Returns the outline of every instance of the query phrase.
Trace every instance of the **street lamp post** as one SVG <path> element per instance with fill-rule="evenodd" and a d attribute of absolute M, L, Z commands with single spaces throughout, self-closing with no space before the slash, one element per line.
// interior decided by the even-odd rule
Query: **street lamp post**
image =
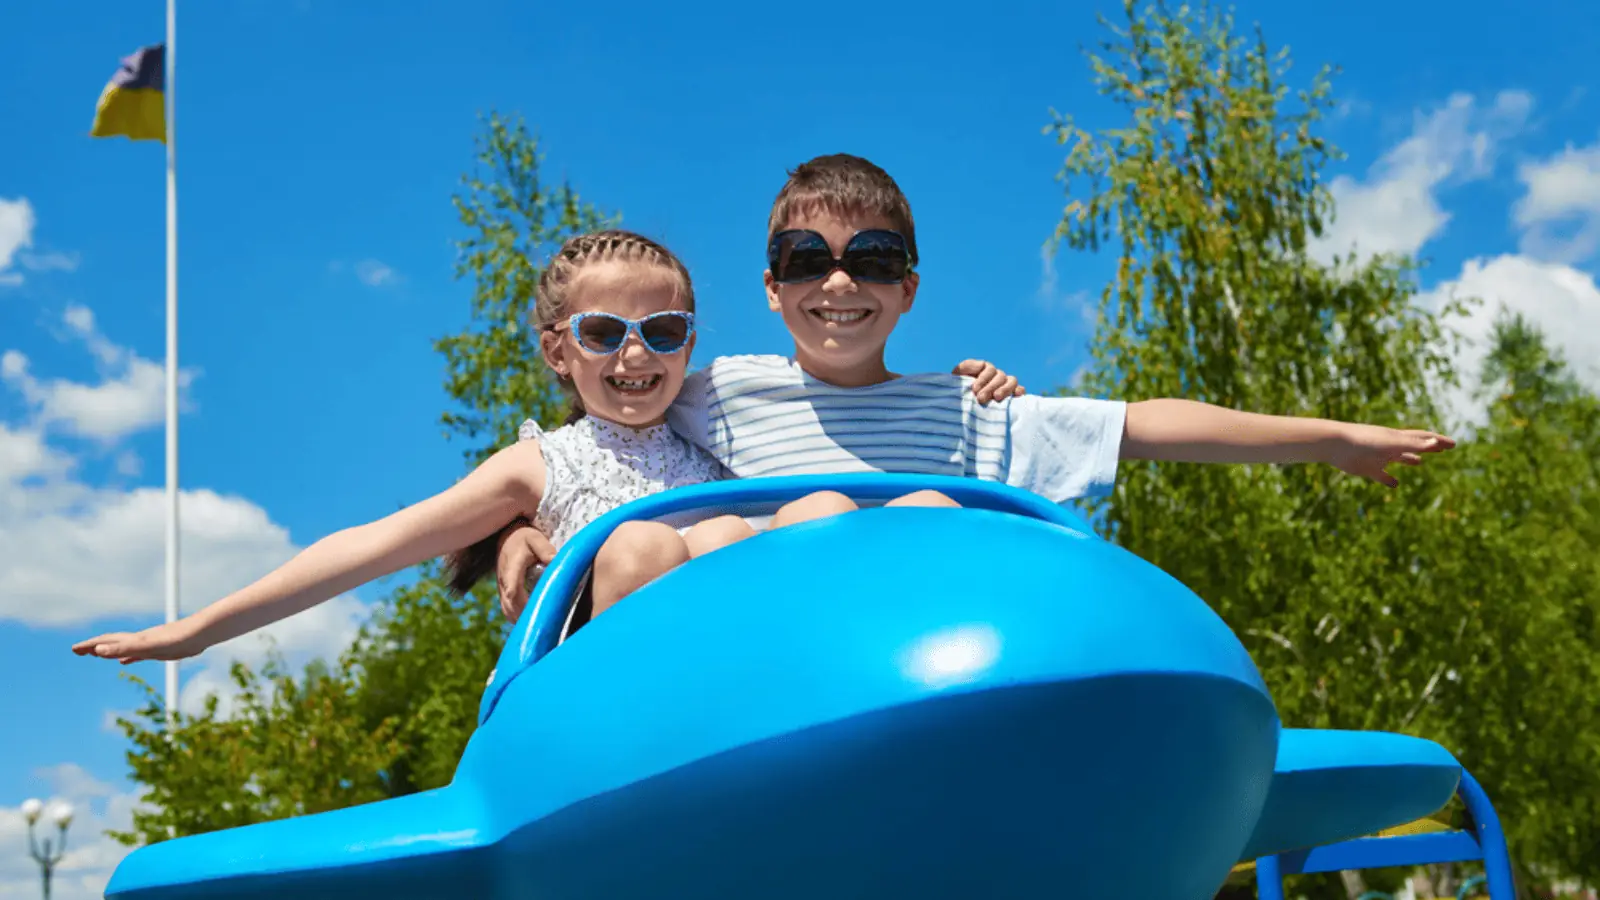
<path fill-rule="evenodd" d="M 44 804 L 37 799 L 28 799 L 22 804 L 21 811 L 28 828 L 30 854 L 41 868 L 43 899 L 49 900 L 51 893 L 51 885 L 54 868 L 64 856 L 67 830 L 73 818 L 73 809 L 65 803 L 54 805 L 49 811 L 49 818 L 57 826 L 58 832 L 55 842 L 46 834 L 41 843 L 34 830 L 45 809 Z"/>

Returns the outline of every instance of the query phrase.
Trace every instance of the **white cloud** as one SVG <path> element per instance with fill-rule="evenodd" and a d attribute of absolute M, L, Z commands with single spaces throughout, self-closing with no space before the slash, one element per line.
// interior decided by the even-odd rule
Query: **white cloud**
<path fill-rule="evenodd" d="M 39 431 L 24 429 L 15 430 L 0 422 L 0 486 L 9 486 L 30 479 L 61 476 L 72 468 L 73 460 L 68 456 L 49 447 Z"/>
<path fill-rule="evenodd" d="M 14 200 L 0 199 L 0 286 L 13 286 L 22 283 L 22 275 L 13 268 L 18 252 L 31 247 L 36 219 L 32 206 L 24 196 Z"/>
<path fill-rule="evenodd" d="M 1047 243 L 1041 247 L 1041 273 L 1040 282 L 1036 291 L 1036 297 L 1046 308 L 1056 305 L 1059 280 L 1054 263 L 1055 255 L 1054 249 L 1051 244 Z"/>
<path fill-rule="evenodd" d="M 41 626 L 81 626 L 81 637 L 94 636 L 94 621 L 110 617 L 134 617 L 152 625 L 161 619 L 165 601 L 165 493 L 159 488 L 120 489 L 89 486 L 70 478 L 72 460 L 46 446 L 35 433 L 0 428 L 0 473 L 10 477 L 0 481 L 0 618 Z M 284 529 L 250 501 L 205 490 L 180 491 L 180 599 L 186 614 L 250 584 L 299 552 Z M 257 631 L 217 646 L 181 665 L 185 676 L 179 707 L 195 713 L 210 693 L 220 694 L 225 712 L 235 691 L 227 671 L 235 659 L 258 668 L 271 648 L 280 652 L 289 665 L 297 667 L 314 658 L 334 659 L 349 644 L 368 611 L 357 599 L 345 595 Z M 116 664 L 84 659 L 83 665 L 105 665 L 109 678 Z M 31 474 L 33 484 L 20 483 Z"/>
<path fill-rule="evenodd" d="M 360 281 L 370 287 L 382 287 L 394 285 L 400 281 L 400 276 L 393 268 L 382 262 L 374 259 L 369 259 L 358 262 L 355 266 L 355 274 Z"/>
<path fill-rule="evenodd" d="M 200 668 L 183 681 L 178 706 L 185 713 L 196 714 L 203 709 L 207 697 L 214 694 L 219 698 L 219 715 L 230 716 L 237 689 L 231 679 L 230 668 L 233 662 L 242 661 L 258 672 L 270 653 L 276 651 L 291 669 L 297 669 L 313 659 L 333 660 L 350 645 L 368 614 L 368 608 L 351 596 L 345 595 L 319 605 L 297 615 L 209 649 L 188 667 L 198 664 Z"/>
<path fill-rule="evenodd" d="M 58 252 L 29 252 L 34 245 L 34 231 L 38 220 L 31 204 L 24 196 L 14 200 L 0 199 L 0 288 L 20 285 L 24 279 L 21 269 L 45 272 L 75 270 L 80 262 L 77 254 Z"/>
<path fill-rule="evenodd" d="M 118 454 L 115 461 L 115 470 L 120 475 L 128 477 L 136 477 L 142 472 L 142 460 L 136 452 L 129 450 Z"/>
<path fill-rule="evenodd" d="M 1467 341 L 1457 360 L 1463 387 L 1446 398 L 1446 408 L 1459 419 L 1470 423 L 1482 422 L 1482 405 L 1470 396 L 1479 376 L 1494 321 L 1500 309 L 1521 314 L 1543 331 L 1551 345 L 1562 352 L 1577 375 L 1600 391 L 1600 291 L 1594 276 L 1560 263 L 1542 261 L 1519 255 L 1510 254 L 1469 260 L 1455 279 L 1441 283 L 1419 297 L 1420 303 L 1437 310 L 1449 297 L 1476 298 L 1483 302 L 1471 308 L 1470 317 L 1452 322 Z"/>
<path fill-rule="evenodd" d="M 1451 216 L 1441 208 L 1435 193 L 1447 183 L 1486 178 L 1493 170 L 1500 144 L 1523 129 L 1533 108 L 1533 97 L 1523 91 L 1503 91 L 1485 108 L 1469 94 L 1456 94 L 1432 113 L 1416 115 L 1412 133 L 1371 166 L 1363 180 L 1341 174 L 1329 184 L 1337 207 L 1334 220 L 1311 249 L 1313 256 L 1326 261 L 1338 254 L 1414 253 L 1445 229 Z"/>
<path fill-rule="evenodd" d="M 1035 304 L 1046 314 L 1070 313 L 1080 325 L 1091 333 L 1098 323 L 1099 309 L 1098 300 L 1086 290 L 1081 289 L 1065 293 L 1061 292 L 1052 249 L 1047 245 L 1041 248 L 1041 274 L 1035 297 Z"/>
<path fill-rule="evenodd" d="M 1042 313 L 1053 318 L 1066 317 L 1074 328 L 1081 328 L 1084 333 L 1092 336 L 1099 322 L 1099 306 L 1097 298 L 1084 289 L 1063 294 L 1060 289 L 1053 247 L 1048 243 L 1041 247 L 1041 264 L 1040 279 L 1033 301 Z M 1081 342 L 1066 342 L 1060 349 L 1046 359 L 1046 366 L 1053 367 L 1082 352 Z M 1067 385 L 1077 385 L 1089 369 L 1090 363 L 1086 361 L 1080 364 L 1068 379 Z"/>
<path fill-rule="evenodd" d="M 1563 151 L 1545 160 L 1525 163 L 1519 167 L 1518 177 L 1526 192 L 1513 208 L 1513 222 L 1522 231 L 1521 248 L 1524 253 L 1543 259 L 1571 263 L 1591 258 L 1600 248 L 1600 140 L 1588 147 L 1576 148 L 1569 144 Z"/>
<path fill-rule="evenodd" d="M 42 379 L 31 374 L 29 357 L 12 348 L 0 355 L 0 378 L 29 404 L 38 426 L 108 443 L 165 421 L 165 369 L 162 363 L 145 358 L 106 339 L 97 331 L 92 311 L 82 306 L 69 306 L 61 319 L 71 337 L 86 346 L 105 378 L 92 385 L 64 379 Z M 180 399 L 194 379 L 195 370 L 179 368 Z"/>
<path fill-rule="evenodd" d="M 56 626 L 87 623 L 112 616 L 158 616 L 163 608 L 165 492 L 159 487 L 115 488 L 92 486 L 60 472 L 63 467 L 58 451 L 33 465 L 55 467 L 55 477 L 35 477 L 33 484 L 2 483 L 4 499 L 0 501 L 0 617 L 33 625 Z M 248 584 L 291 556 L 295 549 L 284 528 L 272 522 L 264 510 L 242 498 L 225 496 L 203 488 L 180 491 L 181 586 L 191 610 Z M 27 432 L 10 432 L 8 444 L 25 448 L 17 456 L 27 463 Z"/>
<path fill-rule="evenodd" d="M 110 373 L 94 383 L 34 378 L 24 355 L 12 350 L 0 356 L 0 379 L 30 401 L 33 417 L 24 423 L 0 423 L 0 618 L 44 626 L 82 625 L 115 616 L 158 620 L 164 608 L 166 496 L 163 488 L 147 486 L 129 488 L 91 484 L 81 478 L 76 458 L 49 442 L 52 427 L 66 422 L 71 432 L 106 438 L 118 454 L 116 467 L 125 474 L 135 469 L 139 459 L 115 440 L 162 422 L 158 404 L 131 396 L 142 377 L 128 372 L 148 363 L 99 336 L 89 309 L 73 306 L 62 319 Z M 262 508 L 243 498 L 196 487 L 179 492 L 181 598 L 187 613 L 245 586 L 290 558 L 299 549 Z M 335 653 L 349 640 L 361 604 L 347 597 L 268 628 L 291 661 Z M 238 658 L 260 661 L 259 636 L 246 636 L 201 657 L 205 666 Z M 117 399 L 145 410 L 138 414 L 109 410 Z"/>
<path fill-rule="evenodd" d="M 138 806 L 140 793 L 121 791 L 99 780 L 75 763 L 62 763 L 36 772 L 39 799 L 46 801 L 47 808 L 58 803 L 70 804 L 76 813 L 67 833 L 66 853 L 56 868 L 52 896 L 59 900 L 87 900 L 100 897 L 112 871 L 130 849 L 105 836 L 106 829 L 123 830 L 131 826 L 133 810 Z M 41 875 L 35 862 L 21 850 L 27 846 L 27 827 L 19 808 L 25 797 L 8 797 L 0 810 L 0 847 L 10 848 L 0 855 L 0 898 L 38 898 Z M 35 826 L 37 836 L 56 839 L 57 829 L 42 822 Z"/>
<path fill-rule="evenodd" d="M 1483 403 L 1474 396 L 1495 319 L 1501 310 L 1520 314 L 1542 330 L 1580 376 L 1600 390 L 1600 294 L 1594 276 L 1566 264 L 1600 250 L 1600 144 L 1584 149 L 1568 149 L 1546 160 L 1522 164 L 1517 175 L 1527 190 L 1512 212 L 1515 223 L 1523 230 L 1522 255 L 1479 256 L 1466 262 L 1456 277 L 1436 284 L 1418 297 L 1420 304 L 1438 310 L 1449 297 L 1477 298 L 1467 318 L 1451 321 L 1464 340 L 1456 361 L 1463 386 L 1445 394 L 1444 405 L 1456 422 L 1470 425 L 1483 421 Z M 1325 260 L 1337 253 L 1416 252 L 1445 228 L 1451 216 L 1439 203 L 1438 193 L 1447 186 L 1492 175 L 1500 146 L 1526 128 L 1535 103 L 1527 92 L 1503 91 L 1486 107 L 1467 94 L 1457 94 L 1431 113 L 1417 115 L 1411 134 L 1384 154 L 1361 181 L 1344 175 L 1331 182 L 1339 217 L 1312 253 Z M 1576 232 L 1563 239 L 1554 238 L 1550 226 L 1577 223 Z"/>
<path fill-rule="evenodd" d="M 76 270 L 80 263 L 79 254 L 53 251 L 40 253 L 35 253 L 23 251 L 18 253 L 17 260 L 22 267 L 34 271 L 46 272 L 53 271 L 71 272 Z"/>

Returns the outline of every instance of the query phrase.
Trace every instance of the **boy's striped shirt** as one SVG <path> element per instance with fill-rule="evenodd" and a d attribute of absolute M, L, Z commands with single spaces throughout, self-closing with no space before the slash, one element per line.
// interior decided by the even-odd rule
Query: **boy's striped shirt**
<path fill-rule="evenodd" d="M 866 387 L 840 388 L 810 378 L 791 359 L 775 356 L 734 356 L 715 359 L 708 367 L 690 375 L 669 413 L 669 422 L 679 434 L 707 450 L 739 477 L 870 471 L 963 476 L 1005 482 L 1058 501 L 1106 493 L 1114 483 L 1126 405 L 1115 401 L 1024 396 L 981 406 L 972 395 L 971 379 L 953 375 L 914 375 Z"/>

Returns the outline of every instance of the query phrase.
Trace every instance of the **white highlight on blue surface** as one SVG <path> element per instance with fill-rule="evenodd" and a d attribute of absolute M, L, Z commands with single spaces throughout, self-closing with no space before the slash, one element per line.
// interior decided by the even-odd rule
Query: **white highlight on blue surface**
<path fill-rule="evenodd" d="M 348 845 L 347 852 L 367 852 L 377 849 L 399 848 L 420 844 L 436 844 L 450 846 L 471 846 L 479 843 L 479 829 L 474 828 L 443 832 L 438 832 L 419 834 L 402 833 L 393 837 Z"/>
<path fill-rule="evenodd" d="M 944 686 L 973 680 L 987 670 L 998 660 L 1001 646 L 1000 634 L 987 623 L 960 626 L 931 634 L 920 639 L 910 649 L 904 668 L 908 676 L 930 686 Z"/>

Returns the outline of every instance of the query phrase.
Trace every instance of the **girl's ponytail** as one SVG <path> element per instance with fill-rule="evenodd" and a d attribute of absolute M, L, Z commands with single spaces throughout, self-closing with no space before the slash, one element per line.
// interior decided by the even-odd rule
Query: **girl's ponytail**
<path fill-rule="evenodd" d="M 563 422 L 563 425 L 570 425 L 580 420 L 586 416 L 586 410 L 582 401 L 575 391 L 568 387 L 568 391 L 571 400 L 568 412 Z"/>

